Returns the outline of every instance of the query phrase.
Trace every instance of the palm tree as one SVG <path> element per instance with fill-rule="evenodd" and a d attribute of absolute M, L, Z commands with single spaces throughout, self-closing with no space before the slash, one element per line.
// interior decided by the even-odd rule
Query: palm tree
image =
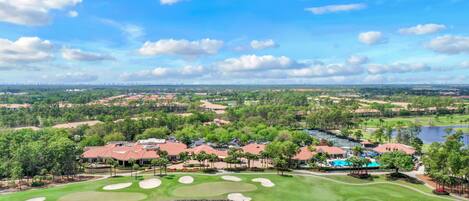
<path fill-rule="evenodd" d="M 180 160 L 182 161 L 185 166 L 186 163 L 188 159 L 189 161 L 190 156 L 189 158 L 189 153 L 187 152 L 181 152 L 180 154 L 179 152 L 179 156 L 178 154 Z"/>
<path fill-rule="evenodd" d="M 264 151 L 261 151 L 260 154 L 261 162 L 264 168 L 265 166 L 266 168 L 268 161 L 269 155 L 270 154 Z"/>
<path fill-rule="evenodd" d="M 132 168 L 135 169 L 136 169 L 135 174 L 135 179 L 137 179 L 138 173 L 138 169 L 141 167 L 136 163 L 134 164 L 133 164 Z"/>
<path fill-rule="evenodd" d="M 356 146 L 352 148 L 352 151 L 354 155 L 359 157 L 359 155 L 360 157 L 362 153 L 363 155 L 363 151 L 364 151 L 362 147 L 360 146 Z"/>
<path fill-rule="evenodd" d="M 111 158 L 107 159 L 106 158 L 106 162 L 110 167 L 110 174 L 111 178 L 113 176 L 112 173 L 113 171 L 112 170 L 114 169 L 114 176 L 116 176 L 116 168 L 118 164 L 119 163 L 115 160 Z"/>
<path fill-rule="evenodd" d="M 135 164 L 135 160 L 133 159 L 129 159 L 128 162 L 130 163 L 131 167 L 130 177 L 131 175 L 132 177 L 133 169 L 133 165 Z"/>
<path fill-rule="evenodd" d="M 153 174 L 155 177 L 156 173 L 156 165 L 157 167 L 159 163 L 158 159 L 152 159 L 151 161 L 151 165 L 153 170 Z"/>
<path fill-rule="evenodd" d="M 218 156 L 217 155 L 212 153 L 213 154 L 210 154 L 207 156 L 208 160 L 211 164 L 211 167 L 214 168 L 214 163 L 218 160 Z"/>
<path fill-rule="evenodd" d="M 248 166 L 249 170 L 251 167 L 251 161 L 253 160 L 257 160 L 259 158 L 258 155 L 247 152 L 247 153 L 244 154 L 244 156 L 248 161 L 247 160 Z"/>
<path fill-rule="evenodd" d="M 206 152 L 202 151 L 199 153 L 194 155 L 194 159 L 198 161 L 201 168 L 202 166 L 203 168 L 202 163 L 207 159 L 207 155 Z"/>

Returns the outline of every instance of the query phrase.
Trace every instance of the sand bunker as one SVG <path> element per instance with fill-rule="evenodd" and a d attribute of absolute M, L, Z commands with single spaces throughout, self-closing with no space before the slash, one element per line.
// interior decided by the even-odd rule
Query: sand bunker
<path fill-rule="evenodd" d="M 234 176 L 222 176 L 221 178 L 224 180 L 228 181 L 232 181 L 237 182 L 241 181 L 241 178 Z"/>
<path fill-rule="evenodd" d="M 116 184 L 108 185 L 103 187 L 103 190 L 114 190 L 123 189 L 131 186 L 133 184 L 131 183 L 118 183 L 120 184 Z"/>
<path fill-rule="evenodd" d="M 154 178 L 155 179 L 149 179 L 141 181 L 139 183 L 140 188 L 145 189 L 150 189 L 155 188 L 160 186 L 162 182 L 160 181 L 162 180 L 158 179 Z"/>
<path fill-rule="evenodd" d="M 189 184 L 193 183 L 194 179 L 192 176 L 184 176 L 178 179 L 179 183 L 185 184 Z"/>
<path fill-rule="evenodd" d="M 36 198 L 32 198 L 25 201 L 44 201 L 47 199 L 44 197 L 38 197 Z"/>
<path fill-rule="evenodd" d="M 247 197 L 240 193 L 230 193 L 229 195 L 228 193 L 227 199 L 233 201 L 251 201 L 251 198 L 249 197 Z"/>
<path fill-rule="evenodd" d="M 273 183 L 268 179 L 264 178 L 256 178 L 251 180 L 254 182 L 260 182 L 262 186 L 267 187 L 272 187 L 276 185 Z"/>

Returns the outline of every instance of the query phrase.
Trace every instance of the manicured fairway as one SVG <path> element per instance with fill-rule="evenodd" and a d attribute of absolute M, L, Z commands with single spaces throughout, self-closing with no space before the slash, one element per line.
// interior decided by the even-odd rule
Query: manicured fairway
<path fill-rule="evenodd" d="M 404 126 L 408 122 L 417 123 L 423 126 L 440 126 L 463 125 L 467 125 L 468 123 L 469 115 L 453 114 L 455 115 L 446 115 L 438 117 L 437 119 L 435 115 L 426 116 L 408 117 L 383 118 L 386 124 L 391 126 L 395 126 L 399 121 L 404 123 Z M 380 124 L 379 118 L 372 118 L 368 120 L 361 123 L 362 126 L 373 127 L 379 127 L 381 123 Z"/>
<path fill-rule="evenodd" d="M 74 193 L 68 194 L 60 198 L 59 197 L 59 201 L 85 201 L 96 200 L 98 197 L 100 201 L 101 200 L 123 201 L 136 201 L 145 199 L 147 197 L 145 194 L 141 193 L 116 192 L 115 192 L 78 192 Z"/>
<path fill-rule="evenodd" d="M 389 183 L 382 179 L 366 182 L 356 181 L 352 178 L 345 176 L 322 177 L 318 176 L 297 176 L 285 177 L 272 174 L 251 174 L 235 174 L 243 180 L 239 182 L 223 181 L 219 175 L 203 175 L 193 174 L 194 184 L 180 184 L 177 179 L 185 175 L 172 175 L 161 178 L 162 183 L 159 187 L 152 189 L 141 189 L 138 184 L 139 180 L 128 177 L 122 177 L 78 183 L 44 189 L 33 190 L 0 196 L 0 201 L 24 201 L 30 198 L 39 197 L 47 197 L 46 201 L 77 201 L 88 200 L 111 201 L 167 201 L 181 199 L 226 199 L 229 193 L 241 193 L 255 201 L 283 201 L 287 200 L 298 201 L 364 201 L 424 201 L 449 200 L 448 197 L 435 197 L 429 194 L 430 190 L 423 185 L 409 184 L 402 182 L 395 182 Z M 106 185 L 133 182 L 129 188 L 111 191 L 105 191 L 101 189 Z M 268 179 L 274 183 L 274 187 L 264 187 L 258 182 L 252 182 L 252 179 L 260 177 Z M 145 179 L 154 178 L 153 176 L 145 176 Z"/>
<path fill-rule="evenodd" d="M 195 185 L 179 187 L 172 192 L 173 195 L 177 197 L 204 197 L 218 196 L 229 193 L 240 192 L 248 192 L 256 190 L 257 188 L 255 185 L 246 183 L 236 182 L 211 182 L 209 183 L 204 183 Z"/>

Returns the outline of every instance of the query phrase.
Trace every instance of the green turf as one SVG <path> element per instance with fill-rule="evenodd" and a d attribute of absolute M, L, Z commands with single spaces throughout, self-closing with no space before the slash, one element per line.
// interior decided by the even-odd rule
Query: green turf
<path fill-rule="evenodd" d="M 452 115 L 446 115 L 438 117 L 438 119 L 435 115 L 425 116 L 404 117 L 386 118 L 382 118 L 385 122 L 385 125 L 395 126 L 399 121 L 404 123 L 404 126 L 408 122 L 417 123 L 423 126 L 440 126 L 463 125 L 467 125 L 469 122 L 469 115 L 463 115 L 456 114 Z M 380 118 L 372 118 L 362 122 L 361 125 L 362 127 L 366 126 L 367 127 L 379 127 L 381 124 L 379 120 Z"/>
<path fill-rule="evenodd" d="M 145 194 L 141 193 L 116 192 L 94 192 L 90 191 L 92 192 L 81 192 L 71 193 L 59 198 L 59 201 L 86 201 L 95 200 L 97 197 L 100 200 L 124 201 L 137 201 L 145 199 L 147 197 Z"/>
<path fill-rule="evenodd" d="M 285 177 L 272 174 L 236 174 L 243 180 L 240 182 L 229 182 L 222 180 L 220 176 L 206 175 L 192 175 L 195 180 L 193 184 L 186 185 L 178 183 L 178 178 L 183 175 L 163 177 L 161 186 L 154 189 L 143 190 L 138 187 L 138 180 L 128 177 L 113 178 L 102 180 L 77 183 L 43 189 L 32 190 L 0 196 L 0 201 L 22 201 L 36 197 L 47 197 L 46 201 L 76 201 L 71 199 L 74 197 L 78 199 L 84 198 L 92 192 L 104 193 L 90 200 L 103 201 L 109 201 L 119 199 L 115 197 L 116 192 L 133 193 L 125 196 L 130 196 L 129 201 L 135 201 L 141 198 L 141 195 L 147 196 L 141 201 L 163 201 L 187 199 L 226 199 L 227 193 L 236 191 L 240 192 L 256 201 L 283 201 L 287 200 L 300 201 L 330 201 L 368 200 L 385 201 L 419 201 L 423 200 L 430 201 L 443 200 L 445 199 L 432 197 L 407 188 L 391 184 L 381 183 L 379 178 L 373 181 L 364 181 L 354 179 L 347 176 L 334 176 L 328 179 L 316 176 L 299 176 Z M 102 187 L 106 185 L 125 182 L 131 182 L 135 183 L 131 187 L 124 189 L 112 191 L 103 191 Z M 260 177 L 270 179 L 275 185 L 275 187 L 270 188 L 262 187 L 259 183 L 251 182 L 251 179 Z M 423 185 L 407 184 L 404 181 L 404 185 L 412 187 L 416 186 L 419 190 L 424 189 L 426 193 L 431 191 Z M 79 196 L 74 193 L 85 193 Z M 145 176 L 146 179 L 154 176 Z M 399 181 L 394 183 L 403 183 Z"/>
<path fill-rule="evenodd" d="M 255 185 L 242 182 L 212 182 L 208 183 L 204 183 L 195 185 L 185 186 L 180 187 L 174 190 L 172 193 L 175 197 L 206 197 L 219 196 L 224 194 L 231 193 L 240 192 L 238 193 L 253 191 L 257 189 Z"/>

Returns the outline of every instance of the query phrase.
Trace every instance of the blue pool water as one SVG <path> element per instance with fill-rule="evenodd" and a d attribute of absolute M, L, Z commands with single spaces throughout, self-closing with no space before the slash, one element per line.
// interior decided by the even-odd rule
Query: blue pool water
<path fill-rule="evenodd" d="M 341 159 L 338 159 L 334 160 L 330 162 L 331 166 L 336 167 L 346 167 L 351 165 L 350 163 L 345 160 Z M 374 161 L 373 161 L 366 166 L 368 167 L 378 167 L 381 165 L 378 162 Z"/>

